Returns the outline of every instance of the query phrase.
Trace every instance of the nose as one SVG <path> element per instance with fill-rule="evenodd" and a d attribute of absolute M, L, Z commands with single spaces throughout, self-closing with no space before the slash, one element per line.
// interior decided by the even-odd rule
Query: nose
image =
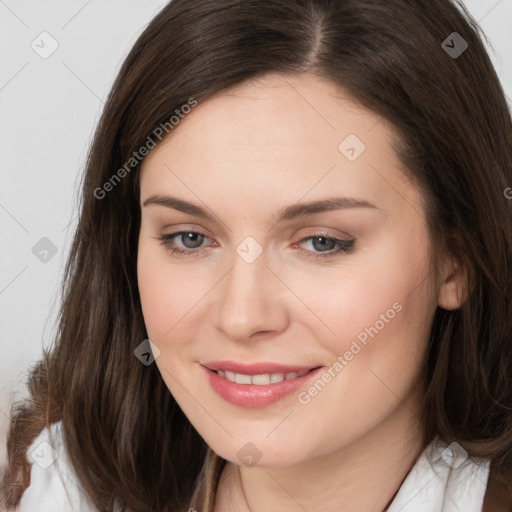
<path fill-rule="evenodd" d="M 256 260 L 249 263 L 234 251 L 231 270 L 227 274 L 218 288 L 219 298 L 216 313 L 216 326 L 223 334 L 227 338 L 237 341 L 246 341 L 277 334 L 286 329 L 289 321 L 289 314 L 286 302 L 286 289 L 270 268 L 265 250 Z"/>

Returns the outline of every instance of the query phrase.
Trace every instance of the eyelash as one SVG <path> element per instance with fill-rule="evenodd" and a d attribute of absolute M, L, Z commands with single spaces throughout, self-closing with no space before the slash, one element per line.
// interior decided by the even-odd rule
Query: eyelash
<path fill-rule="evenodd" d="M 330 251 L 318 252 L 315 253 L 309 250 L 302 249 L 301 252 L 306 253 L 308 257 L 312 257 L 317 259 L 322 258 L 329 258 L 343 253 L 348 255 L 354 251 L 355 239 L 347 240 L 340 239 L 321 234 L 316 234 L 301 239 L 295 245 L 297 245 L 306 241 L 318 238 L 323 238 L 326 240 L 333 240 L 337 249 L 331 249 Z M 209 238 L 207 236 L 195 231 L 181 231 L 170 234 L 163 235 L 158 238 L 163 246 L 173 254 L 186 257 L 196 257 L 202 252 L 202 248 L 196 249 L 184 250 L 172 246 L 173 239 L 181 235 L 191 233 Z"/>

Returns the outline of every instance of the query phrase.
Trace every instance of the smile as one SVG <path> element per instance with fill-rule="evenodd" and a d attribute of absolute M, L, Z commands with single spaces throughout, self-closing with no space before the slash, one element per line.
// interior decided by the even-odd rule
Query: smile
<path fill-rule="evenodd" d="M 300 367 L 287 367 L 288 370 L 295 369 L 299 371 L 275 371 L 264 372 L 261 365 L 246 366 L 246 373 L 224 369 L 215 369 L 199 364 L 211 389 L 219 396 L 229 403 L 246 408 L 262 408 L 284 399 L 306 387 L 308 382 L 325 369 L 322 365 L 310 368 Z M 285 368 L 281 365 L 270 369 L 267 363 L 265 368 L 274 370 Z"/>

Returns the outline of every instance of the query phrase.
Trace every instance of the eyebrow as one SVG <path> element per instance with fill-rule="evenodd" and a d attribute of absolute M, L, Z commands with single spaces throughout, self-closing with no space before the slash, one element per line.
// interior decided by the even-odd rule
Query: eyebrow
<path fill-rule="evenodd" d="M 340 197 L 332 197 L 321 200 L 294 204 L 281 208 L 278 212 L 276 222 L 281 222 L 303 217 L 311 216 L 318 213 L 334 210 L 356 208 L 366 208 L 379 210 L 381 209 L 366 200 L 342 196 Z M 162 206 L 200 217 L 212 221 L 216 220 L 214 215 L 201 205 L 189 202 L 174 196 L 162 195 L 153 195 L 144 200 L 143 207 L 153 204 Z"/>

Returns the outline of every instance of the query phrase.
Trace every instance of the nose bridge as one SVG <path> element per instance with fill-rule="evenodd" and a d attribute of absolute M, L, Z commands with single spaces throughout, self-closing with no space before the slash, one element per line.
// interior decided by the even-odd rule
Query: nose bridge
<path fill-rule="evenodd" d="M 271 274 L 267 268 L 268 259 L 266 253 L 261 252 L 257 254 L 254 248 L 244 242 L 236 248 L 236 252 L 232 258 L 232 267 L 231 271 L 228 275 L 227 282 L 224 292 L 223 302 L 234 312 L 238 311 L 239 315 L 248 316 L 249 311 L 245 311 L 252 306 L 252 311 L 256 308 L 262 309 L 268 298 L 266 295 L 266 284 Z"/>
<path fill-rule="evenodd" d="M 225 277 L 224 284 L 221 290 L 221 296 L 218 302 L 217 325 L 229 338 L 244 340 L 259 331 L 281 330 L 285 318 L 283 304 L 279 304 L 279 297 L 275 294 L 276 279 L 272 272 L 267 268 L 268 262 L 267 254 L 255 240 L 248 237 L 238 245 L 231 259 L 231 269 Z"/>

